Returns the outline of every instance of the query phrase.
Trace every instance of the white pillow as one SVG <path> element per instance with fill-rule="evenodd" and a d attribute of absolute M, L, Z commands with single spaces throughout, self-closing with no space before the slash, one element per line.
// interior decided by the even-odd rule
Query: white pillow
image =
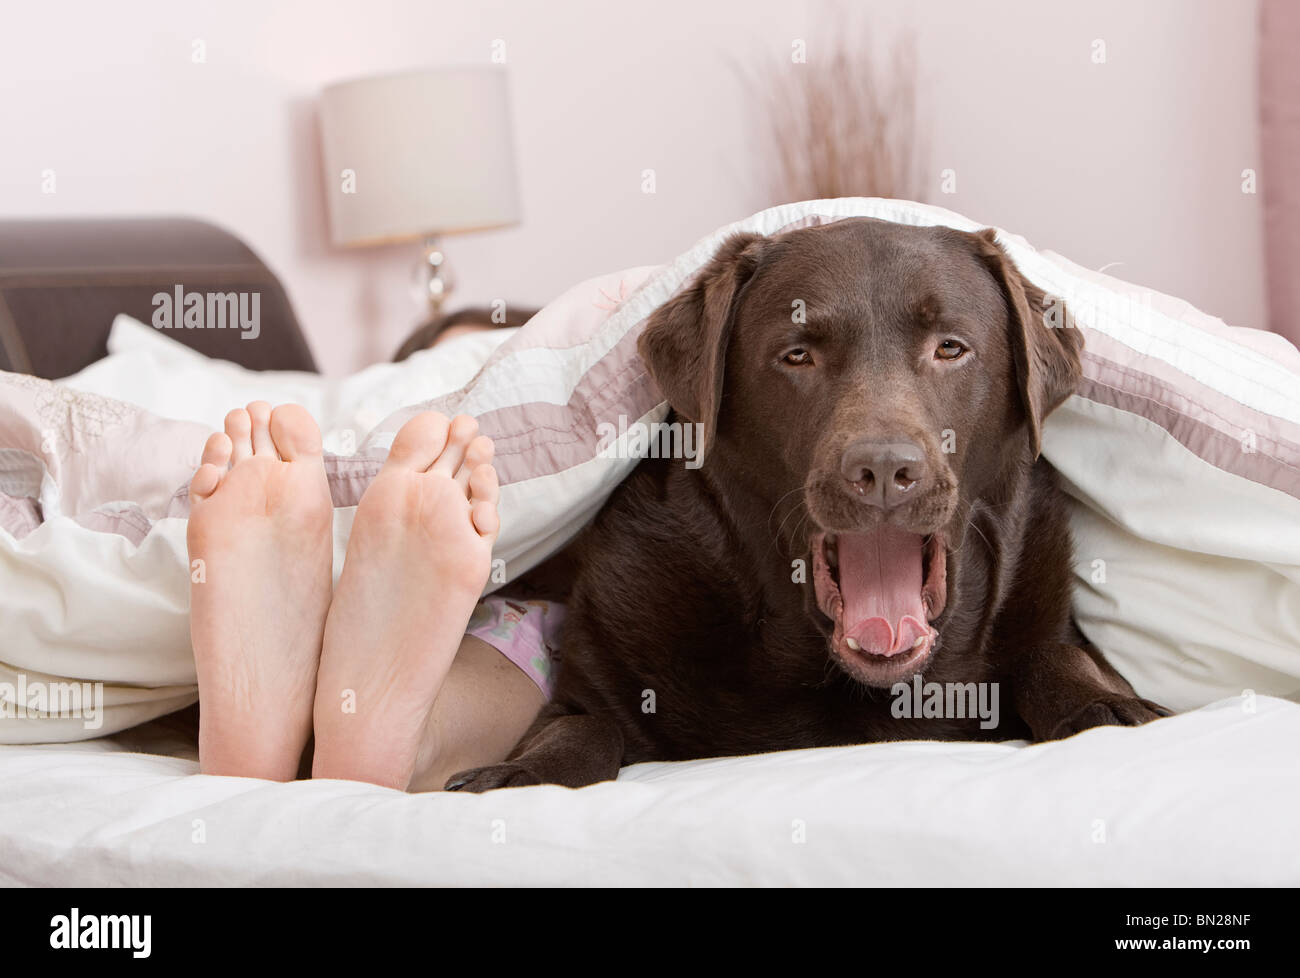
<path fill-rule="evenodd" d="M 293 402 L 305 406 L 320 423 L 327 451 L 350 455 L 375 424 L 400 407 L 451 392 L 469 382 L 492 352 L 518 330 L 502 328 L 464 334 L 439 344 L 436 350 L 420 350 L 403 362 L 375 364 L 347 377 L 334 378 L 298 371 L 252 371 L 232 362 L 209 358 L 127 315 L 117 316 L 108 337 L 109 355 L 57 383 L 69 388 L 127 401 L 162 417 L 191 421 L 219 429 L 228 410 L 260 398 L 274 404 Z"/>

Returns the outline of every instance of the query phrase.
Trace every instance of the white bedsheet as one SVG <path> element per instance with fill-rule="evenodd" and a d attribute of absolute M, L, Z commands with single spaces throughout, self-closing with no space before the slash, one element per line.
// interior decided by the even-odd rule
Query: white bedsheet
<path fill-rule="evenodd" d="M 548 786 L 486 793 L 410 795 L 355 783 L 321 781 L 286 784 L 197 776 L 192 752 L 148 728 L 109 740 L 35 747 L 0 747 L 0 883 L 65 885 L 568 884 L 1095 885 L 1300 884 L 1300 846 L 1294 824 L 1300 805 L 1300 705 L 1261 697 L 1253 705 L 1235 698 L 1138 729 L 1102 728 L 1047 746 L 903 743 L 632 767 L 617 781 L 577 791 Z M 143 745 L 186 756 L 131 753 Z"/>

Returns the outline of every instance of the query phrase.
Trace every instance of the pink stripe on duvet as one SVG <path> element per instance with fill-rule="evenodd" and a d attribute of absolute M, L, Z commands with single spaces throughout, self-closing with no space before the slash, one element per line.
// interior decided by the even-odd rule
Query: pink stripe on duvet
<path fill-rule="evenodd" d="M 598 452 L 600 423 L 608 422 L 617 426 L 621 415 L 630 423 L 639 419 L 664 400 L 635 352 L 641 324 L 637 324 L 583 376 L 566 405 L 535 403 L 492 411 L 478 418 L 482 430 L 497 441 L 496 463 L 503 485 L 557 473 L 592 460 Z"/>
<path fill-rule="evenodd" d="M 621 415 L 631 423 L 664 401 L 636 352 L 636 343 L 645 320 L 632 325 L 605 355 L 593 363 L 577 384 L 565 405 L 536 401 L 501 408 L 478 415 L 480 430 L 496 442 L 495 463 L 502 486 L 560 473 L 595 458 L 600 440 L 598 426 L 605 421 L 617 426 Z M 392 431 L 413 415 L 427 409 L 453 415 L 464 398 L 465 389 L 403 410 L 386 419 L 379 428 Z M 339 499 L 358 497 L 365 484 L 359 480 L 348 493 L 335 492 L 336 505 L 355 505 Z M 500 349 L 512 346 L 513 339 Z"/>
<path fill-rule="evenodd" d="M 1084 377 L 1077 394 L 1085 398 L 1148 419 L 1202 460 L 1223 471 L 1300 499 L 1300 426 L 1278 417 L 1254 410 L 1198 382 L 1156 358 L 1138 356 L 1102 334 L 1087 329 L 1083 359 Z"/>

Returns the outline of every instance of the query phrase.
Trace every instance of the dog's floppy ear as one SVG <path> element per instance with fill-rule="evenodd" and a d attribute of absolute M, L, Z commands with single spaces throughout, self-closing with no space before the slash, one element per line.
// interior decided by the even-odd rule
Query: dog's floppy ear
<path fill-rule="evenodd" d="M 1083 346 L 1082 334 L 1069 317 L 1062 301 L 1047 294 L 1023 276 L 997 241 L 995 229 L 989 228 L 974 234 L 978 254 L 999 285 L 1007 305 L 1010 323 L 1009 341 L 1015 365 L 1020 395 L 1026 416 L 1035 459 L 1041 452 L 1041 430 L 1044 420 L 1074 392 L 1082 374 L 1080 354 Z"/>
<path fill-rule="evenodd" d="M 727 351 L 738 295 L 757 269 L 767 239 L 752 233 L 739 233 L 726 240 L 690 285 L 654 312 L 638 341 L 638 352 L 672 408 L 686 420 L 703 424 L 703 439 L 699 458 L 713 441 L 722 395 Z"/>

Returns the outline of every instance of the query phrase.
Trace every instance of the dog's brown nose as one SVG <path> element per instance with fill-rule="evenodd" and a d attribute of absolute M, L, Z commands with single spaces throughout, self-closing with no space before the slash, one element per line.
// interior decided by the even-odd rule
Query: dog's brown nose
<path fill-rule="evenodd" d="M 866 499 L 868 503 L 887 511 L 896 507 L 916 494 L 917 487 L 923 484 L 929 472 L 922 447 L 908 441 L 885 442 L 860 440 L 850 444 L 842 454 L 841 473 Z"/>

